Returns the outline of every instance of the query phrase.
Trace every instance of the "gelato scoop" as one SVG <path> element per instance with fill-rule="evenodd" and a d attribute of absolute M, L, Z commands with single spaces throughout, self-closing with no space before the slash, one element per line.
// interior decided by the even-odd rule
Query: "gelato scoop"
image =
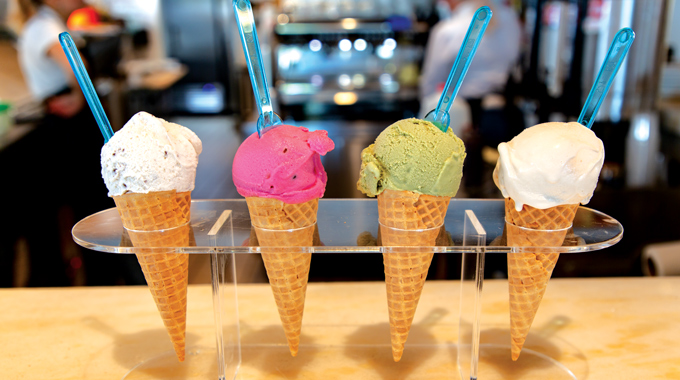
<path fill-rule="evenodd" d="M 147 193 L 161 191 L 175 190 L 179 193 L 193 190 L 199 154 L 202 150 L 202 143 L 195 133 L 183 126 L 163 120 L 145 112 L 138 112 L 102 147 L 101 156 L 102 175 L 111 197 L 130 193 Z"/>
<path fill-rule="evenodd" d="M 387 250 L 383 253 L 384 268 L 393 359 L 396 363 L 402 357 L 406 342 L 432 259 L 431 250 L 415 247 L 429 247 L 435 245 L 436 239 L 443 227 L 450 200 L 457 193 L 462 177 L 462 166 L 466 155 L 464 144 L 449 128 L 444 133 L 431 122 L 417 119 L 405 119 L 392 124 L 379 134 L 375 142 L 362 151 L 362 163 L 357 188 L 369 196 L 377 196 L 379 220 L 379 244 L 386 246 L 409 246 L 414 248 L 407 252 Z"/>
<path fill-rule="evenodd" d="M 259 137 L 257 133 L 252 134 L 241 144 L 234 158 L 233 169 L 233 180 L 239 194 L 245 197 L 275 198 L 289 204 L 302 203 L 315 198 L 320 198 L 324 195 L 327 179 L 327 175 L 322 165 L 320 157 L 333 149 L 334 145 L 327 132 L 320 130 L 312 132 L 305 128 L 288 125 L 279 125 Z"/>
<path fill-rule="evenodd" d="M 524 204 L 540 209 L 544 209 L 567 204 L 587 204 L 591 198 L 597 183 L 604 160 L 604 147 L 602 142 L 591 130 L 576 122 L 564 123 L 552 122 L 537 125 L 526 129 L 509 142 L 499 144 L 498 149 L 500 156 L 493 174 L 494 180 L 505 198 L 513 198 L 517 212 L 521 210 Z"/>
<path fill-rule="evenodd" d="M 335 147 L 325 130 L 311 132 L 306 128 L 287 125 L 278 125 L 259 136 L 256 131 L 242 143 L 236 153 L 232 170 L 234 183 L 239 193 L 246 198 L 252 226 L 261 248 L 261 254 L 278 309 L 282 325 L 292 357 L 298 353 L 307 284 L 311 263 L 311 251 L 298 248 L 313 245 L 319 200 L 324 195 L 327 177 L 320 158 Z"/>
<path fill-rule="evenodd" d="M 114 201 L 127 235 L 135 249 L 136 256 L 180 362 L 185 360 L 186 316 L 188 273 L 188 255 L 162 250 L 151 250 L 147 248 L 172 247 L 185 247 L 190 245 L 191 198 L 199 155 L 202 150 L 202 144 L 198 137 L 189 129 L 153 116 L 144 112 L 138 112 L 103 146 L 101 153 L 102 176 Z"/>
<path fill-rule="evenodd" d="M 466 156 L 464 144 L 449 128 L 445 134 L 431 122 L 413 118 L 398 121 L 385 129 L 376 139 L 374 143 L 363 150 L 361 170 L 357 188 L 369 196 L 377 196 L 386 189 L 414 192 L 424 194 L 453 197 L 457 193 L 462 177 L 463 162 Z"/>

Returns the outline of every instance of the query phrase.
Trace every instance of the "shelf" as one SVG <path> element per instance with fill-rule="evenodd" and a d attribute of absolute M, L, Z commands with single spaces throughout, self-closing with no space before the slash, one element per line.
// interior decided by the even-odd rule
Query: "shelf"
<path fill-rule="evenodd" d="M 188 247 L 176 247 L 173 251 L 183 253 L 205 253 L 209 252 L 246 254 L 260 252 L 260 247 L 248 246 L 251 233 L 250 219 L 245 199 L 235 200 L 192 200 L 191 221 L 194 244 Z M 321 243 L 309 249 L 314 253 L 381 253 L 385 247 L 364 244 L 357 241 L 374 242 L 378 231 L 378 216 L 377 201 L 373 199 L 320 199 L 317 224 Z M 486 253 L 507 253 L 513 249 L 505 245 L 504 233 L 504 200 L 451 199 L 444 226 L 451 238 L 450 243 L 432 248 L 436 253 L 456 253 L 473 252 L 479 247 L 463 246 L 465 211 L 471 209 L 486 232 Z M 601 212 L 581 206 L 576 215 L 573 226 L 562 247 L 551 247 L 555 252 L 568 253 L 594 251 L 614 245 L 623 237 L 623 227 L 618 221 Z M 134 253 L 135 249 L 129 242 L 116 209 L 111 208 L 87 217 L 75 225 L 72 232 L 76 242 L 83 247 L 99 251 L 117 253 Z M 209 235 L 222 215 L 221 222 L 232 230 L 229 234 Z"/>

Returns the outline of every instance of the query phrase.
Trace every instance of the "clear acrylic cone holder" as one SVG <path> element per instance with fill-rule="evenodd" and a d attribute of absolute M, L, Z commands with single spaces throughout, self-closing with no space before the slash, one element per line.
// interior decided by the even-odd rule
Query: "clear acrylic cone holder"
<path fill-rule="evenodd" d="M 352 282 L 352 273 L 347 274 L 347 281 L 340 284 L 311 283 L 307 289 L 299 348 L 296 358 L 291 356 L 274 300 L 255 304 L 255 287 L 236 283 L 236 267 L 241 260 L 262 254 L 251 224 L 245 200 L 192 200 L 190 243 L 186 247 L 162 248 L 178 253 L 210 256 L 212 309 L 192 303 L 201 288 L 189 286 L 188 301 L 186 361 L 179 364 L 167 335 L 153 349 L 131 342 L 127 350 L 139 349 L 140 360 L 121 376 L 125 379 L 250 379 L 261 378 L 294 379 L 298 378 L 363 379 L 570 379 L 588 376 L 580 362 L 563 358 L 578 358 L 577 354 L 564 356 L 574 345 L 549 332 L 559 330 L 564 321 L 557 320 L 532 329 L 518 361 L 511 362 L 509 324 L 485 323 L 483 290 L 485 257 L 515 252 L 536 251 L 538 247 L 508 247 L 503 200 L 453 199 L 450 203 L 444 226 L 440 228 L 433 247 L 382 247 L 376 200 L 371 199 L 323 200 L 319 202 L 318 220 L 313 232 L 312 246 L 295 247 L 294 251 L 312 254 L 311 266 L 313 272 L 315 263 L 352 262 L 357 272 L 368 263 L 382 263 L 385 253 L 425 253 L 433 257 L 433 261 L 445 259 L 460 262 L 460 281 L 425 281 L 401 360 L 396 363 L 392 357 L 388 311 L 384 286 L 365 287 L 362 282 Z M 561 246 L 547 248 L 561 254 L 599 250 L 615 244 L 622 238 L 623 227 L 613 218 L 592 209 L 580 206 L 572 228 L 568 230 Z M 86 218 L 73 227 L 73 239 L 83 247 L 104 252 L 130 254 L 137 250 L 127 238 L 116 209 L 108 209 Z"/>

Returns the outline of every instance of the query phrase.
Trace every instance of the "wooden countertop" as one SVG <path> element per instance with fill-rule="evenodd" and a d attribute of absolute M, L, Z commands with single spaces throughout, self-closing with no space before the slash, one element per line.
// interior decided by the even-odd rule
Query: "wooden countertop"
<path fill-rule="evenodd" d="M 242 348 L 242 362 L 238 379 L 344 379 L 458 378 L 455 369 L 457 326 L 458 281 L 433 281 L 426 284 L 402 362 L 391 362 L 384 284 L 380 283 L 312 283 L 308 289 L 301 349 L 296 359 L 289 356 L 268 284 L 238 285 Z M 84 288 L 20 288 L 0 290 L 0 379 L 121 379 L 140 362 L 171 351 L 171 345 L 146 287 L 88 287 Z M 524 348 L 548 355 L 568 368 L 579 379 L 680 379 L 680 277 L 659 278 L 624 278 L 552 279 Z M 510 362 L 508 322 L 507 285 L 505 280 L 487 280 L 484 284 L 480 378 L 556 378 L 540 371 L 555 370 L 555 366 L 530 363 L 531 351 L 515 363 Z M 189 291 L 189 313 L 187 323 L 187 346 L 215 348 L 211 288 L 206 285 L 191 285 Z M 187 373 L 175 373 L 173 378 L 191 378 Z"/>

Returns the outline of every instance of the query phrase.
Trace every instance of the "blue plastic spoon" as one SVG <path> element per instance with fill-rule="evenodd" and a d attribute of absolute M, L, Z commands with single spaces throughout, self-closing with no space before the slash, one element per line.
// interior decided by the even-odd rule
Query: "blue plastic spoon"
<path fill-rule="evenodd" d="M 476 11 L 471 22 L 451 71 L 448 78 L 442 94 L 435 109 L 431 111 L 425 116 L 425 120 L 429 121 L 436 125 L 445 133 L 450 124 L 450 118 L 449 111 L 458 92 L 485 31 L 492 16 L 492 12 L 489 7 L 483 6 Z"/>
<path fill-rule="evenodd" d="M 282 124 L 282 121 L 278 115 L 273 112 L 272 104 L 266 78 L 251 5 L 250 0 L 233 0 L 233 5 L 234 11 L 237 21 L 240 36 L 255 97 L 258 108 L 259 114 L 257 125 L 258 136 L 260 137 L 266 132 L 266 128 Z"/>
<path fill-rule="evenodd" d="M 589 128 L 591 128 L 598 111 L 611 86 L 616 75 L 634 40 L 635 34 L 631 28 L 623 28 L 615 35 L 611 45 L 585 103 L 577 122 Z"/>
<path fill-rule="evenodd" d="M 106 143 L 114 135 L 109 121 L 107 117 L 88 74 L 80 57 L 80 55 L 72 38 L 68 32 L 59 33 L 59 40 L 77 80 L 85 97 L 87 102 L 90 107 Z"/>

